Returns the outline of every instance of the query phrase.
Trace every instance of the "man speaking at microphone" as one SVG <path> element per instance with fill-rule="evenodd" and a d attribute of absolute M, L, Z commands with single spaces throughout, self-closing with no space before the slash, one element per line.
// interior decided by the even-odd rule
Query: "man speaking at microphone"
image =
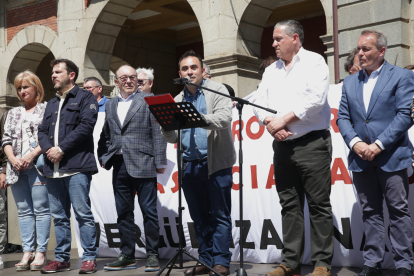
<path fill-rule="evenodd" d="M 199 246 L 198 252 L 200 260 L 222 275 L 228 275 L 230 259 L 232 254 L 229 250 L 232 237 L 231 232 L 231 203 L 232 167 L 236 160 L 236 155 L 231 131 L 232 113 L 232 104 L 230 99 L 210 91 L 204 90 L 190 84 L 186 84 L 183 91 L 175 98 L 175 102 L 191 102 L 209 125 L 203 128 L 182 129 L 183 161 L 183 177 L 182 186 L 191 217 L 194 222 L 195 230 Z M 202 76 L 204 70 L 202 60 L 194 51 L 190 50 L 179 59 L 179 74 L 181 78 L 188 78 L 191 83 L 227 94 L 229 93 L 224 86 L 209 79 L 204 80 Z M 198 263 L 196 266 L 185 271 L 185 275 L 196 275 L 208 273 L 208 268 Z M 177 143 L 177 131 L 161 131 L 166 142 Z"/>

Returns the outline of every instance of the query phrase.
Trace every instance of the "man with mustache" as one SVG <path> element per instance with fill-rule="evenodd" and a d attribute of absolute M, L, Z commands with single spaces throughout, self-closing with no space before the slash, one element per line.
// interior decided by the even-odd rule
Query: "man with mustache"
<path fill-rule="evenodd" d="M 348 167 L 353 173 L 353 180 L 362 209 L 365 240 L 363 255 L 365 261 L 361 271 L 357 276 L 373 276 L 382 275 L 381 264 L 384 258 L 386 230 L 384 225 L 383 204 L 384 198 L 389 213 L 390 227 L 390 238 L 394 260 L 398 276 L 410 276 L 413 263 L 412 244 L 412 232 L 411 217 L 408 206 L 409 183 L 406 169 L 411 166 L 411 154 L 413 149 L 407 131 L 412 125 L 410 114 L 410 106 L 414 92 L 414 73 L 410 70 L 406 70 L 389 64 L 384 58 L 387 47 L 387 39 L 382 32 L 374 30 L 364 30 L 361 34 L 357 45 L 359 61 L 362 70 L 344 79 L 342 97 L 338 113 L 337 125 L 346 143 L 350 149 L 348 159 Z"/>
<path fill-rule="evenodd" d="M 41 269 L 41 273 L 52 273 L 70 270 L 71 229 L 70 222 L 71 204 L 79 225 L 82 247 L 84 251 L 82 258 L 83 262 L 79 274 L 92 273 L 96 271 L 96 257 L 98 250 L 96 246 L 96 231 L 94 218 L 91 209 L 89 194 L 92 175 L 97 172 L 96 160 L 94 154 L 93 132 L 98 113 L 98 103 L 93 94 L 86 90 L 81 89 L 75 84 L 78 76 L 79 69 L 72 61 L 65 59 L 52 60 L 52 79 L 57 95 L 49 101 L 46 108 L 42 123 L 39 127 L 38 132 L 39 143 L 45 157 L 43 172 L 48 179 L 47 183 L 49 196 L 50 210 L 54 219 L 54 223 L 57 245 L 55 249 L 56 259 Z"/>
<path fill-rule="evenodd" d="M 138 74 L 130 65 L 120 66 L 116 73 L 115 83 L 121 93 L 107 102 L 106 107 L 105 121 L 98 147 L 98 156 L 102 166 L 108 170 L 113 166 L 113 187 L 118 218 L 117 223 L 120 235 L 120 254 L 114 262 L 106 264 L 103 270 L 127 270 L 136 268 L 135 251 L 135 242 L 136 236 L 134 220 L 134 201 L 136 193 L 143 216 L 147 258 L 146 273 L 160 270 L 158 258 L 159 227 L 157 209 L 157 173 L 163 174 L 167 163 L 166 154 L 166 143 L 163 139 L 159 127 L 144 98 L 152 94 L 138 90 Z"/>
<path fill-rule="evenodd" d="M 330 202 L 331 180 L 330 164 L 332 156 L 331 136 L 329 131 L 330 125 L 331 111 L 327 99 L 329 84 L 329 72 L 326 62 L 321 55 L 305 50 L 302 46 L 304 39 L 303 28 L 299 22 L 292 20 L 286 20 L 276 24 L 273 33 L 273 46 L 279 59 L 266 68 L 262 80 L 257 91 L 258 97 L 256 104 L 277 110 L 278 114 L 272 114 L 261 109 L 254 109 L 260 123 L 266 125 L 268 132 L 275 138 L 273 142 L 274 158 L 274 176 L 282 210 L 282 226 L 284 247 L 282 251 L 282 261 L 278 268 L 266 274 L 268 276 L 283 276 L 300 275 L 304 246 L 304 204 L 305 194 L 308 203 L 310 223 L 311 250 L 310 254 L 312 262 L 315 268 L 311 276 L 330 276 L 334 244 L 332 211 Z"/>

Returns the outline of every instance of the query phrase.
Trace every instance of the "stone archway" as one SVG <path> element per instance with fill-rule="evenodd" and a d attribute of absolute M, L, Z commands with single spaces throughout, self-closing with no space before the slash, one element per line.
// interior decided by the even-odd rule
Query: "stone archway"
<path fill-rule="evenodd" d="M 52 49 L 58 49 L 59 39 L 55 32 L 48 27 L 37 25 L 32 25 L 20 31 L 9 43 L 5 61 L 2 65 L 4 68 L 8 68 L 5 93 L 0 101 L 0 104 L 8 106 L 8 107 L 20 105 L 13 83 L 16 75 L 25 70 L 31 70 L 39 76 L 45 89 L 45 100 L 48 100 L 54 94 L 51 90 L 51 84 L 50 77 L 46 75 L 51 72 L 47 64 L 56 56 Z"/>
<path fill-rule="evenodd" d="M 113 66 L 121 63 L 114 63 L 115 59 L 122 60 L 134 67 L 152 67 L 155 71 L 155 80 L 153 88 L 153 93 L 167 93 L 177 90 L 171 80 L 177 76 L 177 68 L 176 47 L 186 48 L 185 46 L 192 43 L 199 48 L 199 54 L 203 56 L 202 36 L 197 17 L 194 13 L 190 2 L 179 0 L 143 1 L 133 0 L 122 1 L 110 0 L 105 5 L 96 20 L 87 43 L 84 65 L 84 77 L 94 76 L 101 79 L 105 83 L 110 84 L 111 77 L 108 69 L 114 72 Z"/>

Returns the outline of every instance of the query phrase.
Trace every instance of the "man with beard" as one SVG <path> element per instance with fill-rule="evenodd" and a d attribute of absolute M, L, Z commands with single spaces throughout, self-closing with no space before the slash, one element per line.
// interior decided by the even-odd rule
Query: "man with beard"
<path fill-rule="evenodd" d="M 47 183 L 48 187 L 50 208 L 54 222 L 56 240 L 55 259 L 40 270 L 44 274 L 70 270 L 71 229 L 70 224 L 70 210 L 72 206 L 79 225 L 82 247 L 84 251 L 82 258 L 83 262 L 79 274 L 92 273 L 96 271 L 96 257 L 98 250 L 96 246 L 96 231 L 94 219 L 91 209 L 89 194 L 92 175 L 98 171 L 94 154 L 93 131 L 97 119 L 98 109 L 98 103 L 93 94 L 86 90 L 80 89 L 75 83 L 78 76 L 79 69 L 72 61 L 65 59 L 52 60 L 52 81 L 57 92 L 55 97 L 48 102 L 42 123 L 39 127 L 38 137 L 40 146 L 46 157 L 43 172 L 48 179 Z"/>
<path fill-rule="evenodd" d="M 134 201 L 136 193 L 143 216 L 147 258 L 146 272 L 151 272 L 159 270 L 158 252 L 159 232 L 159 226 L 157 210 L 157 173 L 164 173 L 167 162 L 166 155 L 166 143 L 162 138 L 160 129 L 148 107 L 144 98 L 152 95 L 138 90 L 138 75 L 134 68 L 126 65 L 120 67 L 116 73 L 115 83 L 120 92 L 118 96 L 110 100 L 106 105 L 106 112 L 105 121 L 98 147 L 98 154 L 102 167 L 109 170 L 113 165 L 113 187 L 118 218 L 117 223 L 120 236 L 120 248 L 121 252 L 117 260 L 105 265 L 104 269 L 112 271 L 134 269 L 136 268 L 135 253 L 135 242 L 136 236 L 134 220 Z"/>

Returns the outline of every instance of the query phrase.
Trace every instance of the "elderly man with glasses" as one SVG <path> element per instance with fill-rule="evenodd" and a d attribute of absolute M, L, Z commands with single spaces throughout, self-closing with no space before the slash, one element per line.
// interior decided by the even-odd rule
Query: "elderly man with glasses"
<path fill-rule="evenodd" d="M 137 70 L 136 68 L 137 77 L 138 89 L 143 92 L 152 95 L 154 95 L 151 90 L 153 85 L 154 77 L 154 69 L 150 68 L 149 69 L 145 68 L 138 68 Z"/>
<path fill-rule="evenodd" d="M 135 244 L 136 236 L 134 220 L 134 199 L 137 194 L 143 217 L 146 244 L 147 262 L 145 271 L 149 272 L 159 270 L 158 253 L 159 227 L 157 209 L 157 173 L 164 173 L 167 162 L 166 155 L 166 143 L 162 138 L 160 129 L 144 100 L 149 94 L 142 92 L 138 89 L 138 76 L 134 68 L 126 65 L 120 67 L 116 73 L 115 83 L 120 92 L 118 96 L 109 100 L 106 106 L 105 122 L 98 145 L 98 156 L 102 167 L 108 170 L 113 166 L 113 187 L 118 218 L 117 223 L 120 236 L 120 247 L 121 253 L 116 261 L 108 264 L 103 268 L 107 270 L 123 270 L 136 268 L 135 253 Z"/>
<path fill-rule="evenodd" d="M 84 79 L 83 89 L 87 90 L 93 93 L 93 94 L 98 102 L 99 108 L 99 112 L 105 112 L 105 105 L 108 99 L 107 97 L 103 95 L 103 90 L 102 83 L 98 78 L 94 77 L 89 77 Z"/>

